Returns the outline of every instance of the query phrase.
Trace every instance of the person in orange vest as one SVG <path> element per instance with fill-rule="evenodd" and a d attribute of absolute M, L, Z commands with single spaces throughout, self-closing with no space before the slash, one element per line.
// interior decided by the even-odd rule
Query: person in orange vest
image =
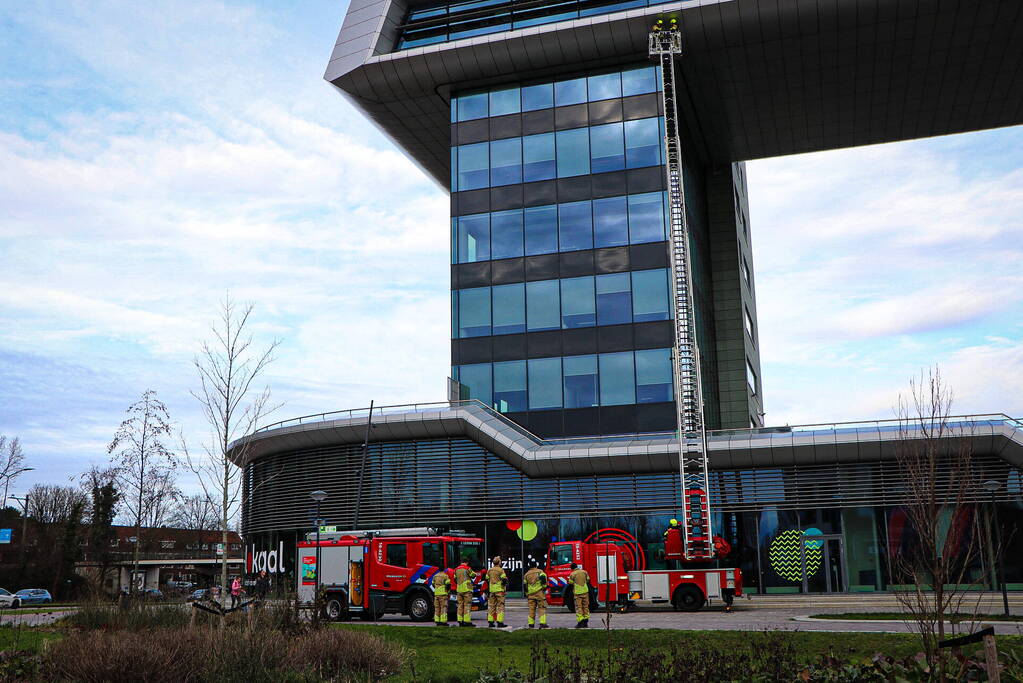
<path fill-rule="evenodd" d="M 456 619 L 460 627 L 474 627 L 471 621 L 471 612 L 473 588 L 473 581 L 477 576 L 464 559 L 461 564 L 455 569 L 454 576 L 455 589 L 457 594 L 457 614 Z"/>
<path fill-rule="evenodd" d="M 489 594 L 488 601 L 488 627 L 505 628 L 504 617 L 506 590 L 508 579 L 507 575 L 502 566 L 500 555 L 493 558 L 492 566 L 486 573 Z"/>
<path fill-rule="evenodd" d="M 588 628 L 590 593 L 589 574 L 575 563 L 571 563 L 572 570 L 568 578 L 568 582 L 572 586 L 575 605 L 575 610 L 577 621 L 575 628 Z"/>
<path fill-rule="evenodd" d="M 448 615 L 448 607 L 449 597 L 452 587 L 450 578 L 444 569 L 435 573 L 431 581 L 434 594 L 434 620 L 436 626 L 447 627 Z"/>

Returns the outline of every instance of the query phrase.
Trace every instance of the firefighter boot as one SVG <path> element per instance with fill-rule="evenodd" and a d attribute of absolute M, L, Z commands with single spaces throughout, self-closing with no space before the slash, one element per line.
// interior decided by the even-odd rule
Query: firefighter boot
<path fill-rule="evenodd" d="M 550 628 L 546 623 L 542 623 L 539 625 L 539 629 L 545 629 Z"/>
<path fill-rule="evenodd" d="M 499 628 L 506 628 L 507 626 L 505 623 L 501 622 L 497 622 L 496 626 Z"/>
<path fill-rule="evenodd" d="M 588 623 L 589 619 L 588 617 L 582 620 L 582 626 L 583 628 L 587 628 L 589 627 Z"/>
<path fill-rule="evenodd" d="M 491 621 L 488 621 L 488 628 L 495 628 L 495 622 Z"/>

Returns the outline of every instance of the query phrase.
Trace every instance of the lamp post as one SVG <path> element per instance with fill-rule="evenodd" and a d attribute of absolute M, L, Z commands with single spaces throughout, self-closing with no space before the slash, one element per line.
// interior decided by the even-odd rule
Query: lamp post
<path fill-rule="evenodd" d="M 26 468 L 21 468 L 7 475 L 5 479 L 5 484 L 4 488 L 3 501 L 2 505 L 0 505 L 0 509 L 5 509 L 8 496 L 9 483 L 12 479 L 21 474 L 28 471 L 32 471 L 36 468 L 30 467 L 24 467 Z"/>
<path fill-rule="evenodd" d="M 315 501 L 316 505 L 315 520 L 316 530 L 315 534 L 316 544 L 316 561 L 314 591 L 314 600 L 313 598 L 314 609 L 316 609 L 316 602 L 319 596 L 320 578 L 321 569 L 320 566 L 320 532 L 321 522 L 320 515 L 321 503 L 329 496 L 324 490 L 316 490 L 309 493 L 309 497 Z"/>
<path fill-rule="evenodd" d="M 996 555 L 996 578 L 1001 590 L 1003 602 L 1003 612 L 1007 617 L 1010 613 L 1007 593 L 1007 587 L 1004 578 L 1004 561 L 1002 543 L 1002 537 L 998 517 L 997 506 L 995 498 L 995 494 L 1002 486 L 1001 482 L 994 480 L 988 480 L 983 483 L 983 488 L 987 490 L 990 494 L 991 500 L 993 535 L 998 534 L 998 547 Z"/>

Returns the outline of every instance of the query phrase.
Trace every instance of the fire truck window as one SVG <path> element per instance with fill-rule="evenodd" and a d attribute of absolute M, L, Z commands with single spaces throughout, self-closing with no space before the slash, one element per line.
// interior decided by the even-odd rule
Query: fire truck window
<path fill-rule="evenodd" d="M 422 548 L 423 558 L 422 560 L 423 564 L 440 567 L 444 566 L 441 548 L 441 544 L 428 542 L 429 543 L 423 543 Z"/>
<path fill-rule="evenodd" d="M 570 564 L 572 561 L 572 546 L 568 545 L 561 546 L 555 546 L 551 560 L 551 565 L 561 565 Z"/>
<path fill-rule="evenodd" d="M 459 550 L 460 560 L 466 562 L 472 566 L 483 566 L 481 562 L 481 547 L 480 543 L 464 542 L 459 545 Z"/>
<path fill-rule="evenodd" d="M 394 543 L 386 545 L 386 561 L 388 565 L 403 567 L 407 567 L 407 545 L 403 543 Z"/>
<path fill-rule="evenodd" d="M 457 567 L 459 563 L 458 547 L 458 543 L 446 543 L 447 554 L 446 552 L 447 560 L 446 567 L 452 568 Z"/>

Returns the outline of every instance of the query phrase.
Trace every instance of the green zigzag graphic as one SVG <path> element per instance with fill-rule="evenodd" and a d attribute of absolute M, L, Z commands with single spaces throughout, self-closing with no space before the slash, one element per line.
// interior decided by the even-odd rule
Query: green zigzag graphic
<path fill-rule="evenodd" d="M 804 532 L 799 529 L 789 529 L 778 534 L 770 544 L 768 552 L 769 564 L 781 578 L 794 582 L 801 582 L 803 578 L 800 553 L 800 547 Z M 806 568 L 808 576 L 813 576 L 821 569 L 823 560 L 822 543 L 807 543 L 804 550 L 805 554 Z"/>

